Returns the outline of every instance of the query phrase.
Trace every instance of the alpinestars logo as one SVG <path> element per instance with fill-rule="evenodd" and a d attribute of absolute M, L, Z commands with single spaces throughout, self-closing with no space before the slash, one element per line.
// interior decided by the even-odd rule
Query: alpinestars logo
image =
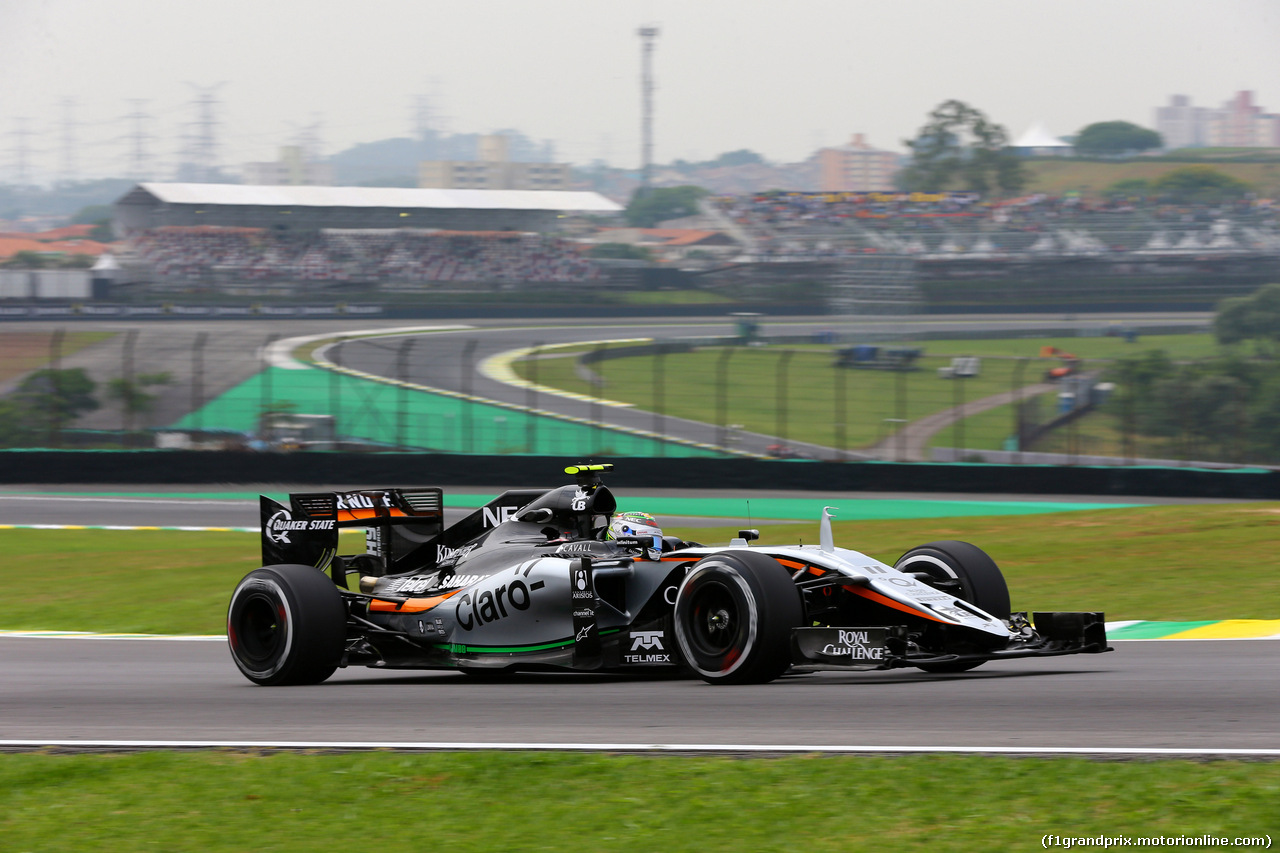
<path fill-rule="evenodd" d="M 670 653 L 665 650 L 663 630 L 655 631 L 634 631 L 629 633 L 632 640 L 630 650 L 622 655 L 623 662 L 631 664 L 672 664 Z M 644 654 L 643 650 L 651 650 Z"/>

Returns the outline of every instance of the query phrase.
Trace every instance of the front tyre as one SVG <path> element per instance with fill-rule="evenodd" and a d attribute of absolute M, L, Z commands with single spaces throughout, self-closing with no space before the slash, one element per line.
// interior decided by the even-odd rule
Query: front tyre
<path fill-rule="evenodd" d="M 227 637 L 233 660 L 246 678 L 260 685 L 290 685 L 317 684 L 327 679 L 339 665 L 345 645 L 346 617 L 345 607 L 337 588 L 329 578 L 314 567 L 301 565 L 274 565 L 253 570 L 237 585 L 230 602 L 227 619 Z"/>
<path fill-rule="evenodd" d="M 764 683 L 779 677 L 791 664 L 791 632 L 802 624 L 803 607 L 800 595 L 785 568 L 770 557 L 748 551 L 734 551 L 710 555 L 696 563 L 682 581 L 674 604 L 674 625 L 677 642 L 685 664 L 706 682 L 734 684 Z"/>
<path fill-rule="evenodd" d="M 979 548 L 969 543 L 953 540 L 943 540 L 925 544 L 909 551 L 896 561 L 895 568 L 906 573 L 922 573 L 931 579 L 925 581 L 997 618 L 1008 620 L 1011 615 L 1010 599 L 1007 585 L 1002 573 L 992 558 Z M 919 665 L 920 669 L 928 672 L 947 673 L 962 672 L 979 666 L 983 661 L 957 662 Z"/>

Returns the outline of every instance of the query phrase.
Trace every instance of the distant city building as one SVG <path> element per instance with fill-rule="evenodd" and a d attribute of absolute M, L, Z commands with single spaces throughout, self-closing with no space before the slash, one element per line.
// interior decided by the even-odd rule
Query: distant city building
<path fill-rule="evenodd" d="M 1219 108 L 1195 107 L 1187 95 L 1172 95 L 1169 105 L 1155 108 L 1156 129 L 1162 136 L 1166 149 L 1193 147 L 1232 147 L 1237 148 L 1280 147 L 1280 115 L 1263 112 L 1262 107 L 1254 103 L 1254 92 L 1242 90 Z"/>
<path fill-rule="evenodd" d="M 488 135 L 481 137 L 478 147 L 479 159 L 474 161 L 424 161 L 419 164 L 418 188 L 517 190 L 569 190 L 571 183 L 571 170 L 568 164 L 513 162 L 509 159 L 508 140 L 504 135 Z"/>
<path fill-rule="evenodd" d="M 1156 131 L 1161 135 L 1166 149 L 1172 150 L 1189 147 L 1202 147 L 1208 144 L 1208 128 L 1212 109 L 1205 107 L 1197 107 L 1192 105 L 1189 97 L 1185 95 L 1172 95 L 1168 106 L 1156 107 L 1155 116 Z"/>
<path fill-rule="evenodd" d="M 243 167 L 242 183 L 246 185 L 269 186 L 330 186 L 334 184 L 334 171 L 332 165 L 325 163 L 306 161 L 302 146 L 285 146 L 280 149 L 279 160 L 271 162 L 246 163 Z"/>
<path fill-rule="evenodd" d="M 893 179 L 900 167 L 900 157 L 893 152 L 873 148 L 864 139 L 863 134 L 854 134 L 849 144 L 833 148 L 822 148 L 817 155 L 820 171 L 820 190 L 825 191 L 891 191 L 895 188 Z"/>

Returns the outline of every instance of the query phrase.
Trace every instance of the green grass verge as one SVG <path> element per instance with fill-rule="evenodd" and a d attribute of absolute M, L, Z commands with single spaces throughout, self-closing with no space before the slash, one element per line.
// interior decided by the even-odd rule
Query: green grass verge
<path fill-rule="evenodd" d="M 6 850 L 312 851 L 341 849 L 487 851 L 780 851 L 1040 849 L 1042 836 L 1258 836 L 1275 831 L 1274 805 L 1280 795 L 1280 765 L 1225 761 L 1094 762 L 1089 760 L 943 756 L 735 758 L 521 753 L 351 754 L 156 753 L 117 755 L 0 755 L 0 833 Z"/>
<path fill-rule="evenodd" d="M 1103 610 L 1109 619 L 1180 620 L 1280 617 L 1280 574 L 1274 570 L 1274 543 L 1280 520 L 1280 504 L 1159 506 L 1155 507 L 1012 516 L 834 523 L 836 542 L 890 563 L 911 547 L 939 538 L 972 541 L 992 554 L 1007 576 L 1015 609 Z M 0 599 L 0 629 L 209 634 L 223 633 L 226 602 L 237 580 L 260 563 L 258 537 L 249 533 L 206 533 L 177 531 L 5 530 L 5 561 L 33 592 Z M 816 523 L 767 525 L 761 541 L 775 544 L 817 541 Z M 709 545 L 727 542 L 736 528 L 667 529 Z M 345 539 L 342 547 L 355 553 L 361 543 Z"/>

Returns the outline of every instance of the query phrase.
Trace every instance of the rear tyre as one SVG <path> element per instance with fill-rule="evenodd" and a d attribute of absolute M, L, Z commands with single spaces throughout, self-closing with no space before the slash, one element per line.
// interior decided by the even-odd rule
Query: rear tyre
<path fill-rule="evenodd" d="M 329 578 L 314 567 L 301 565 L 274 565 L 253 570 L 237 585 L 228 607 L 227 634 L 231 654 L 240 671 L 250 680 L 260 685 L 292 685 L 317 684 L 327 679 L 340 664 L 345 644 L 346 620 L 345 607 L 337 588 Z"/>
<path fill-rule="evenodd" d="M 939 588 L 966 602 L 973 604 L 990 615 L 1006 620 L 1010 618 L 1011 610 L 1008 588 L 1002 573 L 992 558 L 979 548 L 969 543 L 953 540 L 943 540 L 925 544 L 913 549 L 902 556 L 894 566 L 900 571 L 910 573 L 923 573 L 931 577 Z M 918 665 L 920 669 L 929 672 L 946 673 L 963 672 L 979 666 L 983 661 Z"/>
<path fill-rule="evenodd" d="M 677 643 L 685 664 L 706 682 L 734 684 L 765 683 L 778 677 L 791 665 L 791 633 L 802 624 L 803 608 L 800 593 L 781 564 L 767 556 L 745 550 L 713 554 L 696 563 L 682 581 L 674 604 L 674 626 Z"/>

